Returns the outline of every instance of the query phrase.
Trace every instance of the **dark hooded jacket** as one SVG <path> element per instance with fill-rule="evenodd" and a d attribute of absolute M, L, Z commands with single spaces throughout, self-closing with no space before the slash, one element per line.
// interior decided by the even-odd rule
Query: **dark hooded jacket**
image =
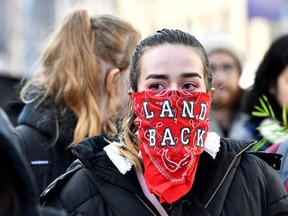
<path fill-rule="evenodd" d="M 38 198 L 35 193 L 35 187 L 34 189 L 35 181 L 31 169 L 24 157 L 22 157 L 22 153 L 16 141 L 13 137 L 12 133 L 13 131 L 13 127 L 9 127 L 10 123 L 0 108 L 0 165 L 1 169 L 0 188 L 0 215 L 3 216 L 54 216 L 64 216 L 67 214 L 62 210 L 58 210 L 54 208 L 38 207 Z"/>
<path fill-rule="evenodd" d="M 32 168 L 38 187 L 37 195 L 39 196 L 43 191 L 55 178 L 64 173 L 69 166 L 74 160 L 71 151 L 67 150 L 67 146 L 72 143 L 74 131 L 76 124 L 76 118 L 72 111 L 65 109 L 63 104 L 55 104 L 52 99 L 47 98 L 40 103 L 38 99 L 31 103 L 25 105 L 19 117 L 17 126 L 14 131 L 16 138 L 19 143 L 24 154 Z"/>
<path fill-rule="evenodd" d="M 252 142 L 228 139 L 221 139 L 221 147 L 215 159 L 215 160 L 205 152 L 201 154 L 194 183 L 192 189 L 183 197 L 171 205 L 164 203 L 162 205 L 169 215 L 173 215 L 222 216 L 243 216 L 288 215 L 288 198 L 284 188 L 275 171 L 263 160 L 247 151 L 253 144 Z M 109 216 L 116 215 L 135 216 L 137 215 L 142 216 L 159 215 L 156 209 L 144 195 L 135 175 L 134 169 L 132 169 L 124 175 L 119 172 L 103 150 L 103 147 L 108 144 L 105 138 L 101 136 L 88 138 L 73 147 L 73 152 L 79 159 L 72 164 L 66 173 L 62 175 L 49 185 L 40 198 L 41 204 L 47 206 L 64 207 L 71 216 L 81 215 L 86 216 L 102 215 Z"/>

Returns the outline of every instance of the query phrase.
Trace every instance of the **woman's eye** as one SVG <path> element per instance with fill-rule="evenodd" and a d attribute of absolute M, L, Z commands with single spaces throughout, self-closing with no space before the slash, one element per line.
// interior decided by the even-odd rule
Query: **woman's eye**
<path fill-rule="evenodd" d="M 165 85 L 161 83 L 155 83 L 151 85 L 150 86 L 149 88 L 153 91 L 159 91 L 165 89 Z"/>
<path fill-rule="evenodd" d="M 190 83 L 185 83 L 182 85 L 182 89 L 185 90 L 193 90 L 197 87 L 196 84 Z"/>

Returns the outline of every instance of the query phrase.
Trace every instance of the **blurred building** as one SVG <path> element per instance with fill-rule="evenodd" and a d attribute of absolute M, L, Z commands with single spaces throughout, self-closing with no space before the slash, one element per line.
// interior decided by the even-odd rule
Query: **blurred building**
<path fill-rule="evenodd" d="M 53 0 L 0 0 L 0 22 L 1 26 L 0 35 L 0 72 L 7 73 L 12 76 L 22 77 L 32 71 L 36 60 L 39 55 L 41 44 L 48 36 L 58 22 L 62 20 L 69 10 L 76 8 L 85 8 L 92 14 L 112 14 L 129 21 L 141 31 L 143 37 L 159 29 L 166 28 L 177 28 L 191 33 L 201 40 L 210 30 L 216 29 L 220 29 L 228 33 L 236 43 L 246 57 L 246 65 L 242 80 L 242 86 L 247 87 L 252 84 L 253 76 L 253 72 L 262 58 L 264 53 L 269 46 L 272 40 L 282 34 L 287 33 L 288 5 L 288 0 L 203 0 L 144 0 L 63 0 L 59 1 Z"/>

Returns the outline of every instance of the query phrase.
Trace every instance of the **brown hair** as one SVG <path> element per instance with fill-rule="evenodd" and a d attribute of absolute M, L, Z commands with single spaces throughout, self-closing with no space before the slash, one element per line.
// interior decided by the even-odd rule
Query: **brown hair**
<path fill-rule="evenodd" d="M 23 101 L 27 103 L 32 101 L 25 98 L 30 90 L 40 86 L 41 90 L 38 95 L 42 101 L 49 96 L 53 98 L 56 103 L 63 102 L 65 106 L 74 112 L 77 118 L 77 124 L 74 133 L 73 144 L 77 143 L 86 136 L 93 136 L 102 133 L 116 132 L 112 122 L 109 116 L 116 108 L 118 104 L 119 88 L 120 83 L 119 79 L 129 67 L 131 55 L 140 38 L 140 34 L 136 31 L 134 27 L 127 22 L 113 16 L 108 15 L 96 16 L 90 18 L 86 10 L 77 10 L 68 15 L 60 27 L 54 34 L 40 60 L 42 68 L 32 77 L 26 83 L 21 92 L 21 97 Z M 108 72 L 113 68 L 117 68 L 121 71 L 115 81 L 113 88 L 105 85 Z M 98 98 L 104 94 L 108 97 L 106 104 L 108 111 L 104 116 L 100 112 L 99 105 L 102 101 Z"/>

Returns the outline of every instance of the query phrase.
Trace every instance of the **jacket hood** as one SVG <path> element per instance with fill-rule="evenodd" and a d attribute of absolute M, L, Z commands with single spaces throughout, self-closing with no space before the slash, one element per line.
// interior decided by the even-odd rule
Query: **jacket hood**
<path fill-rule="evenodd" d="M 22 110 L 20 115 L 18 119 L 18 124 L 26 124 L 40 131 L 46 135 L 52 140 L 56 139 L 57 130 L 58 128 L 59 132 L 57 143 L 62 143 L 66 145 L 71 143 L 73 139 L 74 130 L 76 126 L 77 119 L 74 113 L 70 110 L 65 107 L 64 104 L 59 103 L 59 104 L 54 103 L 52 99 L 48 97 L 41 101 L 40 102 L 41 98 L 39 98 L 30 103 L 26 104 Z"/>

